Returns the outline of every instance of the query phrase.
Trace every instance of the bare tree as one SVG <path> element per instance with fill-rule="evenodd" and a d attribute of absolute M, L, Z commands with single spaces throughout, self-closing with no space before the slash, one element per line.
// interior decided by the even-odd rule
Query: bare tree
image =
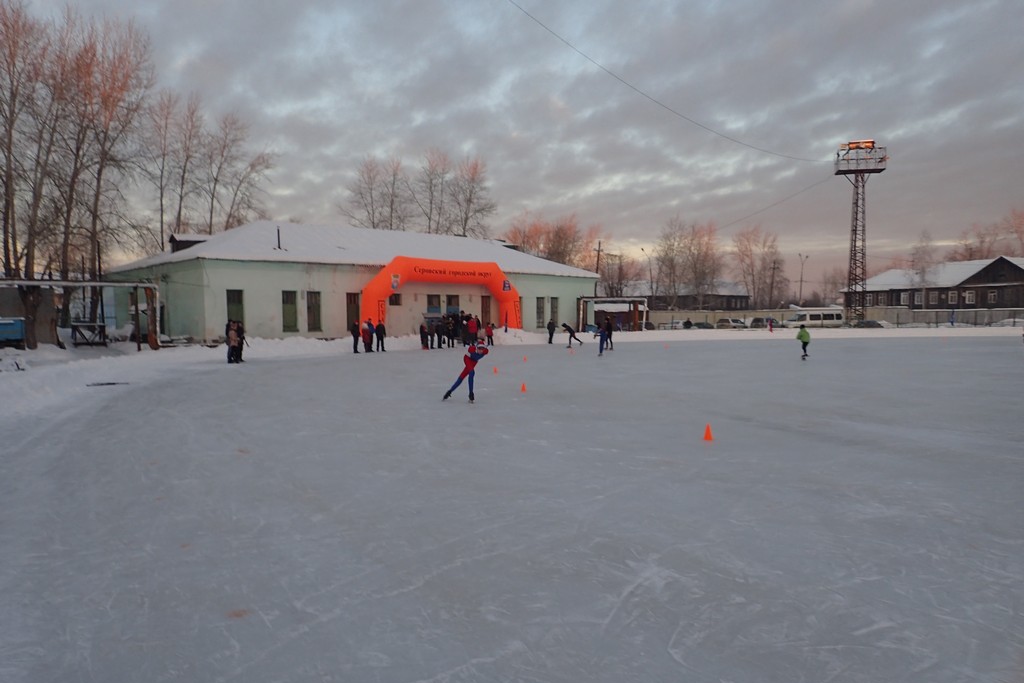
<path fill-rule="evenodd" d="M 37 232 L 36 228 L 53 146 L 53 117 L 52 98 L 47 97 L 43 83 L 50 47 L 50 37 L 45 25 L 31 17 L 24 3 L 4 0 L 0 4 L 0 133 L 0 188 L 3 194 L 0 212 L 3 234 L 3 272 L 5 276 L 32 278 L 34 273 Z M 29 195 L 27 220 L 19 222 L 18 202 L 24 191 Z"/>
<path fill-rule="evenodd" d="M 784 260 L 777 246 L 777 235 L 763 232 L 759 226 L 740 231 L 733 239 L 734 250 L 733 254 L 735 271 L 746 290 L 754 308 L 772 308 L 776 302 L 776 293 L 788 291 L 788 281 L 783 274 Z"/>
<path fill-rule="evenodd" d="M 185 211 L 190 197 L 196 190 L 197 184 L 193 176 L 198 157 L 201 151 L 200 147 L 204 134 L 204 117 L 201 111 L 201 104 L 197 95 L 193 94 L 188 99 L 180 117 L 175 123 L 174 134 L 173 156 L 175 175 L 175 188 L 177 203 L 173 228 L 176 232 L 181 229 L 187 218 Z"/>
<path fill-rule="evenodd" d="M 683 282 L 688 285 L 696 298 L 698 308 L 704 308 L 707 295 L 715 291 L 724 266 L 717 239 L 717 228 L 712 222 L 704 225 L 694 224 L 686 236 L 682 257 Z"/>
<path fill-rule="evenodd" d="M 386 173 L 383 186 L 384 218 L 382 228 L 390 230 L 406 230 L 411 220 L 411 214 L 412 202 L 409 191 L 410 185 L 400 160 L 392 157 L 383 168 Z"/>
<path fill-rule="evenodd" d="M 154 103 L 147 110 L 147 125 L 142 140 L 145 157 L 142 163 L 143 174 L 156 191 L 159 237 L 159 251 L 163 251 L 166 245 L 166 211 L 172 184 L 173 143 L 174 122 L 179 114 L 180 100 L 178 95 L 169 91 L 163 91 L 157 97 Z"/>
<path fill-rule="evenodd" d="M 99 27 L 97 47 L 97 65 L 88 100 L 95 158 L 92 179 L 92 199 L 89 212 L 90 226 L 90 274 L 96 280 L 100 275 L 101 265 L 100 261 L 101 243 L 106 239 L 116 240 L 119 235 L 104 224 L 103 201 L 116 201 L 119 191 L 107 196 L 107 173 L 120 173 L 122 180 L 127 170 L 126 153 L 130 136 L 135 134 L 154 78 L 148 39 L 130 23 L 122 24 L 107 20 Z M 94 291 L 90 319 L 95 320 L 99 294 Z M 101 232 L 107 228 L 107 235 L 101 239 Z"/>
<path fill-rule="evenodd" d="M 221 195 L 228 177 L 235 173 L 242 155 L 242 147 L 248 136 L 248 127 L 236 114 L 230 113 L 220 118 L 216 129 L 204 135 L 203 154 L 204 168 L 203 181 L 200 187 L 200 192 L 204 197 L 206 213 L 205 228 L 208 234 L 213 234 L 215 213 L 221 206 Z"/>
<path fill-rule="evenodd" d="M 430 149 L 426 154 L 419 172 L 409 186 L 410 200 L 416 208 L 423 222 L 427 234 L 441 234 L 449 231 L 450 219 L 449 205 L 446 199 L 452 172 L 451 163 L 447 155 L 437 149 Z"/>
<path fill-rule="evenodd" d="M 465 237 L 487 237 L 488 230 L 486 219 L 497 211 L 497 204 L 489 198 L 486 176 L 486 165 L 478 158 L 467 158 L 460 163 L 454 180 L 449 187 L 449 199 L 452 203 L 453 227 L 454 234 Z"/>
<path fill-rule="evenodd" d="M 673 309 L 678 308 L 678 298 L 683 281 L 683 268 L 684 246 L 686 239 L 686 227 L 678 215 L 667 221 L 663 227 L 654 250 L 654 258 L 657 264 L 658 279 L 662 290 L 668 294 L 668 308 Z"/>
<path fill-rule="evenodd" d="M 935 254 L 936 250 L 929 231 L 923 230 L 911 253 L 909 268 L 914 275 L 914 280 L 919 287 L 926 288 L 930 283 L 928 272 L 936 263 Z"/>
<path fill-rule="evenodd" d="M 367 156 L 362 162 L 357 172 L 356 178 L 347 188 L 349 195 L 347 203 L 337 206 L 342 214 L 349 218 L 350 222 L 353 226 L 371 229 L 381 229 L 383 222 L 382 214 L 384 213 L 383 196 L 384 171 L 382 165 L 375 158 Z"/>
<path fill-rule="evenodd" d="M 848 283 L 848 271 L 841 267 L 835 267 L 823 274 L 822 285 L 822 293 L 812 292 L 809 301 L 812 305 L 822 303 L 830 305 L 838 302 L 842 300 L 842 293 Z M 821 301 L 816 301 L 815 296 L 820 297 Z"/>
<path fill-rule="evenodd" d="M 503 235 L 504 239 L 518 246 L 523 252 L 556 262 L 587 270 L 596 270 L 594 247 L 600 237 L 600 226 L 592 226 L 582 231 L 574 214 L 548 222 L 539 217 L 524 213 L 513 221 L 512 227 Z"/>
<path fill-rule="evenodd" d="M 1007 255 L 1024 256 L 1024 210 L 1012 209 L 1010 213 L 1001 221 L 1001 225 L 1005 231 L 1007 235 L 1012 237 L 1016 242 L 1012 252 Z"/>
<path fill-rule="evenodd" d="M 999 243 L 1002 237 L 1002 233 L 998 224 L 987 226 L 973 225 L 961 233 L 954 248 L 949 252 L 948 259 L 952 261 L 961 261 L 993 258 L 999 255 Z"/>
<path fill-rule="evenodd" d="M 642 278 L 642 266 L 637 260 L 625 257 L 620 253 L 608 252 L 601 268 L 601 275 L 605 296 L 614 297 L 625 297 L 628 286 Z"/>
<path fill-rule="evenodd" d="M 399 159 L 395 158 L 383 163 L 372 157 L 366 157 L 361 164 L 355 180 L 347 187 L 349 196 L 346 204 L 339 205 L 340 212 L 349 218 L 352 225 L 370 229 L 395 230 L 405 230 L 411 219 L 413 199 L 410 198 L 410 183 L 403 170 L 402 163 Z"/>
<path fill-rule="evenodd" d="M 263 218 L 267 217 L 258 196 L 261 190 L 261 185 L 266 173 L 274 167 L 274 157 L 270 152 L 264 151 L 253 156 L 248 163 L 235 171 L 225 181 L 225 194 L 228 198 L 224 224 L 225 231 L 243 224 L 254 218 Z"/>
<path fill-rule="evenodd" d="M 502 239 L 514 245 L 522 252 L 536 256 L 541 256 L 545 245 L 545 240 L 549 230 L 549 225 L 543 219 L 525 211 L 513 220 L 511 227 L 502 235 Z"/>

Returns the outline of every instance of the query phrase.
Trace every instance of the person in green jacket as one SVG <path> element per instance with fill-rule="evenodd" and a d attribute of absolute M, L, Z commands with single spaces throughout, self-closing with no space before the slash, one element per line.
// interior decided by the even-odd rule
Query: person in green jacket
<path fill-rule="evenodd" d="M 810 340 L 810 334 L 808 329 L 802 323 L 797 334 L 796 339 L 800 341 L 802 345 L 802 359 L 805 359 L 809 356 L 807 351 Z"/>

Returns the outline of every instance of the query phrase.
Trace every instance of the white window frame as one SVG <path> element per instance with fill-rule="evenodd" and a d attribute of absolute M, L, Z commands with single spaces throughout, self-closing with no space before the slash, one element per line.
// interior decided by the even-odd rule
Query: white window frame
<path fill-rule="evenodd" d="M 958 300 L 958 290 L 949 290 L 947 297 L 947 301 L 949 305 L 956 305 Z"/>
<path fill-rule="evenodd" d="M 975 305 L 975 290 L 969 290 L 964 293 L 964 304 L 969 305 Z"/>

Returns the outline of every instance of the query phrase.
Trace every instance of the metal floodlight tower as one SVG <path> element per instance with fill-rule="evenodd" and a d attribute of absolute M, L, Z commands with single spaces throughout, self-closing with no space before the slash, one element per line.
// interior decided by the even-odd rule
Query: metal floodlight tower
<path fill-rule="evenodd" d="M 835 175 L 846 175 L 853 185 L 849 269 L 847 287 L 847 312 L 846 316 L 848 320 L 864 320 L 866 268 L 866 214 L 865 187 L 868 174 L 879 173 L 885 170 L 888 158 L 885 147 L 877 147 L 874 140 L 858 140 L 841 144 L 835 158 Z"/>

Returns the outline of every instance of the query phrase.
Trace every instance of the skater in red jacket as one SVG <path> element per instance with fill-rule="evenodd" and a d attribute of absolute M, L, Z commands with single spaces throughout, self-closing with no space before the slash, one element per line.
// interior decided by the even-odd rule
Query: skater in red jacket
<path fill-rule="evenodd" d="M 464 359 L 464 368 L 454 383 L 444 395 L 443 400 L 450 398 L 454 390 L 459 387 L 463 380 L 468 377 L 469 399 L 471 403 L 475 401 L 474 388 L 475 368 L 479 360 L 488 354 L 488 348 L 481 344 L 471 344 L 468 348 Z"/>

